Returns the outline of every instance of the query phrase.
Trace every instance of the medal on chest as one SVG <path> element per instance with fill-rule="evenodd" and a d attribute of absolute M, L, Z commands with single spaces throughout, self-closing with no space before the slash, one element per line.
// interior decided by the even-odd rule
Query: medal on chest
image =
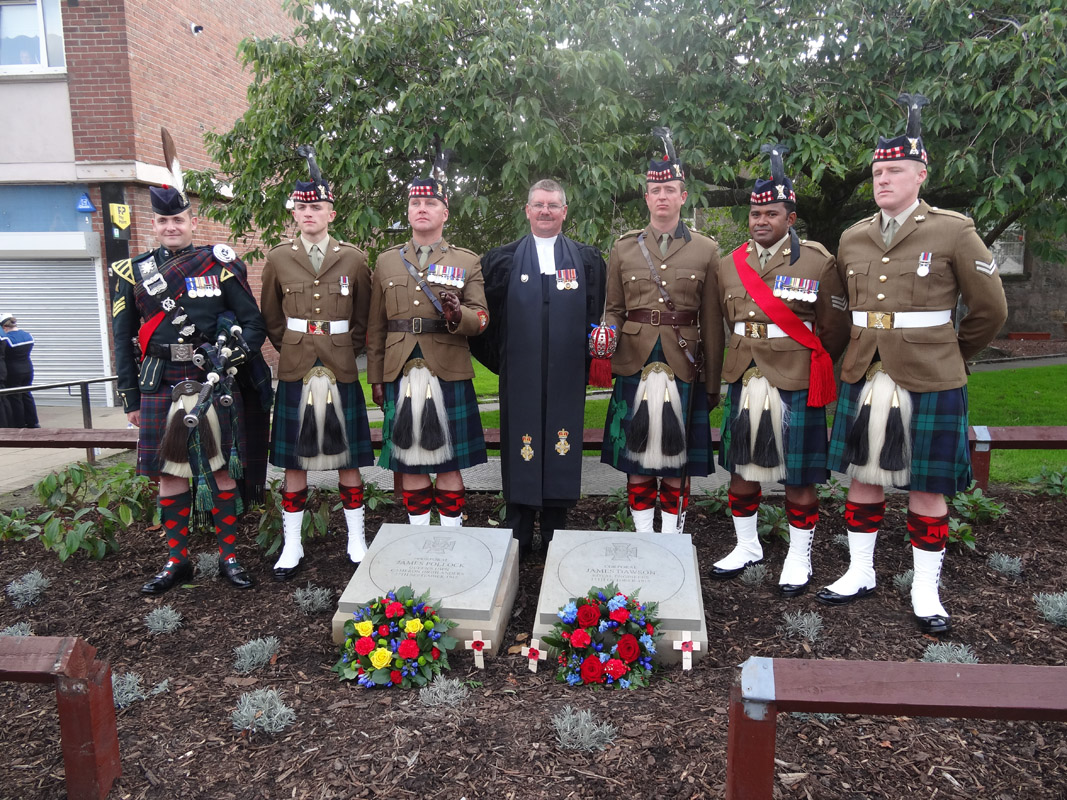
<path fill-rule="evenodd" d="M 426 280 L 430 283 L 460 288 L 465 284 L 466 268 L 449 266 L 442 264 L 431 264 L 428 268 Z"/>
<path fill-rule="evenodd" d="M 805 302 L 816 302 L 819 280 L 776 275 L 774 284 L 773 295 L 779 298 L 789 300 L 797 300 Z"/>
<path fill-rule="evenodd" d="M 930 266 L 932 262 L 932 252 L 926 251 L 920 253 L 918 266 L 916 272 L 917 276 L 922 277 L 929 275 L 930 271 Z"/>
<path fill-rule="evenodd" d="M 342 275 L 339 280 L 340 289 L 342 296 L 348 296 L 350 293 L 350 287 L 349 280 L 348 276 Z"/>
<path fill-rule="evenodd" d="M 222 293 L 218 276 L 212 275 L 205 276 L 185 277 L 186 292 L 187 296 L 192 299 L 214 297 L 219 297 Z"/>
<path fill-rule="evenodd" d="M 556 282 L 557 290 L 573 290 L 578 288 L 577 273 L 577 269 L 562 269 L 556 271 Z"/>

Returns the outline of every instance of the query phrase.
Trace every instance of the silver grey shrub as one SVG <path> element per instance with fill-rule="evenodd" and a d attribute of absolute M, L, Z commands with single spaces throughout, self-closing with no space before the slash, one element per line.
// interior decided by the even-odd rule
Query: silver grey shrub
<path fill-rule="evenodd" d="M 1020 580 L 1022 573 L 1022 561 L 1021 557 L 1015 556 L 1011 556 L 998 552 L 994 552 L 988 557 L 987 562 L 988 566 L 993 570 L 1012 580 Z"/>
<path fill-rule="evenodd" d="M 35 569 L 7 584 L 6 592 L 15 608 L 22 608 L 35 605 L 40 601 L 42 592 L 51 585 L 51 580 L 44 576 L 39 570 Z"/>
<path fill-rule="evenodd" d="M 194 565 L 195 573 L 198 580 L 210 580 L 218 577 L 219 571 L 218 553 L 208 552 L 202 552 L 197 554 Z"/>
<path fill-rule="evenodd" d="M 979 660 L 969 645 L 946 642 L 942 643 L 938 642 L 927 646 L 921 659 L 922 662 L 937 663 L 979 664 Z"/>
<path fill-rule="evenodd" d="M 296 717 L 295 712 L 282 701 L 280 693 L 274 689 L 258 689 L 239 696 L 236 709 L 231 715 L 232 724 L 236 730 L 249 732 L 274 734 L 279 733 L 292 724 Z"/>
<path fill-rule="evenodd" d="M 1067 592 L 1054 593 L 1056 594 L 1044 593 L 1035 594 L 1033 598 L 1042 616 L 1048 621 L 1060 626 L 1067 626 Z"/>
<path fill-rule="evenodd" d="M 420 702 L 426 707 L 456 707 L 469 697 L 469 689 L 460 680 L 447 678 L 437 675 L 429 685 L 420 689 L 419 696 Z"/>
<path fill-rule="evenodd" d="M 587 710 L 575 711 L 568 705 L 551 719 L 555 729 L 560 747 L 564 749 L 592 751 L 606 749 L 614 740 L 617 730 L 610 723 L 598 723 L 591 712 Z"/>
<path fill-rule="evenodd" d="M 745 568 L 740 577 L 742 583 L 751 587 L 762 585 L 766 579 L 768 574 L 768 569 L 766 565 L 762 564 L 751 564 Z"/>
<path fill-rule="evenodd" d="M 12 625 L 0 630 L 0 636 L 27 637 L 33 636 L 30 623 L 23 621 Z"/>
<path fill-rule="evenodd" d="M 818 638 L 823 626 L 821 615 L 816 612 L 788 612 L 783 613 L 783 623 L 778 629 L 779 634 L 786 638 L 798 636 L 805 639 L 810 643 L 814 643 Z"/>
<path fill-rule="evenodd" d="M 182 615 L 169 605 L 165 605 L 152 610 L 145 616 L 144 622 L 149 631 L 155 634 L 165 634 L 172 633 L 180 627 L 182 622 Z"/>
<path fill-rule="evenodd" d="M 279 641 L 275 636 L 268 637 L 255 639 L 234 649 L 235 659 L 234 670 L 241 673 L 249 673 L 265 665 L 279 652 Z"/>
<path fill-rule="evenodd" d="M 143 700 L 147 697 L 141 686 L 141 676 L 133 671 L 121 675 L 112 673 L 112 684 L 114 704 L 116 708 L 121 709 L 129 707 L 135 702 Z"/>
<path fill-rule="evenodd" d="M 293 599 L 303 613 L 308 617 L 328 610 L 332 610 L 334 606 L 333 589 L 315 586 L 309 582 L 307 587 L 298 588 L 293 595 Z"/>

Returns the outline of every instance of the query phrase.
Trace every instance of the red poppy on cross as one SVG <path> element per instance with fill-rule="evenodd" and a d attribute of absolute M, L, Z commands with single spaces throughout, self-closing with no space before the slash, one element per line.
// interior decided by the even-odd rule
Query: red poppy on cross
<path fill-rule="evenodd" d="M 690 631 L 682 631 L 682 640 L 673 642 L 673 649 L 682 651 L 682 667 L 683 671 L 690 671 L 692 668 L 692 652 L 700 650 L 700 643 L 692 640 Z"/>
<path fill-rule="evenodd" d="M 475 667 L 479 669 L 484 669 L 484 665 L 483 650 L 487 648 L 492 649 L 492 641 L 482 639 L 482 632 L 479 630 L 473 631 L 473 640 L 465 640 L 464 644 L 466 649 L 473 651 Z"/>
<path fill-rule="evenodd" d="M 536 674 L 538 666 L 538 661 L 542 661 L 547 659 L 547 651 L 540 649 L 540 643 L 538 639 L 531 639 L 530 646 L 523 646 L 521 652 L 528 660 L 528 669 Z"/>

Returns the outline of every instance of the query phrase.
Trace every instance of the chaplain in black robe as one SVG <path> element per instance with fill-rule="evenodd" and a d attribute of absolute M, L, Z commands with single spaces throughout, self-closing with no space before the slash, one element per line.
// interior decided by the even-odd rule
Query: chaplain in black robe
<path fill-rule="evenodd" d="M 556 181 L 544 180 L 532 186 L 526 207 L 531 233 L 514 242 L 488 251 L 481 259 L 490 323 L 484 334 L 470 341 L 474 357 L 500 376 L 502 486 L 506 507 L 506 521 L 525 556 L 531 549 L 535 514 L 540 511 L 542 541 L 547 545 L 556 529 L 565 527 L 567 510 L 575 505 L 580 495 L 585 395 L 589 364 L 588 333 L 601 319 L 605 296 L 606 263 L 599 249 L 570 239 L 561 233 L 567 210 L 564 190 Z"/>

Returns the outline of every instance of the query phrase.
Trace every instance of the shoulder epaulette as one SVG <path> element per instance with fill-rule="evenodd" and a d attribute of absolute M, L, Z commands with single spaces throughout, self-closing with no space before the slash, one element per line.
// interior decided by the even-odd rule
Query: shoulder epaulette
<path fill-rule="evenodd" d="M 405 246 L 406 242 L 402 242 L 394 245 L 379 253 L 382 254 L 393 251 L 399 251 Z"/>
<path fill-rule="evenodd" d="M 280 249 L 284 248 L 289 249 L 293 247 L 296 241 L 290 238 L 289 240 L 281 242 L 268 250 L 268 253 Z"/>
<path fill-rule="evenodd" d="M 472 256 L 477 259 L 480 258 L 479 254 L 469 249 L 455 245 L 449 244 L 449 250 L 452 250 L 462 252 Z"/>
<path fill-rule="evenodd" d="M 635 229 L 626 232 L 620 236 L 620 240 L 635 237 L 639 235 L 643 231 L 640 229 Z"/>
<path fill-rule="evenodd" d="M 699 237 L 712 242 L 718 244 L 717 240 L 710 234 L 694 230 L 690 231 L 692 237 Z"/>
<path fill-rule="evenodd" d="M 365 251 L 357 245 L 349 242 L 343 241 L 338 241 L 339 246 L 355 250 L 358 253 L 362 255 L 366 255 Z"/>
<path fill-rule="evenodd" d="M 950 217 L 962 220 L 968 220 L 969 218 L 965 215 L 955 211 L 933 207 L 930 207 L 930 213 L 937 215 Z"/>
<path fill-rule="evenodd" d="M 820 243 L 816 241 L 803 239 L 805 240 L 800 240 L 801 246 L 812 248 L 825 257 L 830 257 L 831 253 Z"/>
<path fill-rule="evenodd" d="M 137 283 L 133 271 L 133 260 L 128 258 L 113 262 L 109 266 L 109 272 L 110 272 L 131 284 Z"/>
<path fill-rule="evenodd" d="M 870 224 L 877 217 L 880 212 L 876 212 L 876 214 L 870 216 L 862 219 L 855 223 L 845 230 L 851 230 L 861 226 Z"/>

